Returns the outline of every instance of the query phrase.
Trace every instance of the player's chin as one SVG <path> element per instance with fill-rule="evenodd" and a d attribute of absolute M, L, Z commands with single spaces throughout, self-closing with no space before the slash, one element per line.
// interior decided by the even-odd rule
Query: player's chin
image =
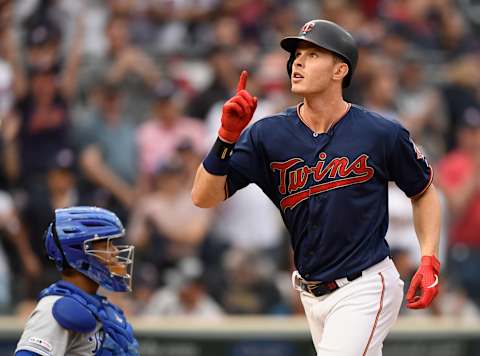
<path fill-rule="evenodd" d="M 309 91 L 307 90 L 306 90 L 305 86 L 300 83 L 292 83 L 291 86 L 291 92 L 296 95 L 303 95 L 307 93 Z"/>

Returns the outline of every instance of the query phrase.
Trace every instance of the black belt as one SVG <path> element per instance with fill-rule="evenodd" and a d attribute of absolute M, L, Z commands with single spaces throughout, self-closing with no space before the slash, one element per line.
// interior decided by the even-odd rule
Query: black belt
<path fill-rule="evenodd" d="M 317 297 L 330 293 L 336 290 L 340 287 L 335 280 L 327 282 L 306 281 L 302 278 L 298 278 L 299 286 L 301 289 Z M 352 281 L 362 276 L 362 272 L 360 272 L 351 274 L 346 277 L 348 281 Z"/>

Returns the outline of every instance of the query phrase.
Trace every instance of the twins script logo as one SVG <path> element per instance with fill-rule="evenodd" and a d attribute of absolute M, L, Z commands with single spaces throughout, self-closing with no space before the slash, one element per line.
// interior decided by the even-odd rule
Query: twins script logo
<path fill-rule="evenodd" d="M 301 30 L 301 33 L 304 35 L 312 30 L 315 25 L 315 22 L 313 21 L 311 21 L 304 24 Z"/>
<path fill-rule="evenodd" d="M 294 207 L 311 196 L 327 191 L 347 186 L 366 182 L 372 178 L 374 174 L 374 169 L 367 164 L 368 158 L 367 154 L 362 154 L 351 163 L 347 157 L 335 157 L 326 165 L 327 154 L 321 151 L 317 164 L 311 167 L 306 165 L 296 168 L 292 167 L 305 161 L 300 158 L 292 158 L 284 162 L 271 162 L 270 167 L 274 173 L 278 171 L 280 184 L 278 185 L 279 193 L 286 196 L 280 201 L 280 205 L 283 210 Z M 305 188 L 310 177 L 312 177 L 315 183 L 318 183 Z M 322 182 L 327 177 L 332 180 Z"/>

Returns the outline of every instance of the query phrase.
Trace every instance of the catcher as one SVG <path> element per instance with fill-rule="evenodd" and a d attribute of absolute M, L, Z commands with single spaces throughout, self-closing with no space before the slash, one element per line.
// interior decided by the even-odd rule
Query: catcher
<path fill-rule="evenodd" d="M 138 343 L 133 335 L 133 331 L 122 310 L 109 302 L 106 298 L 97 294 L 99 286 L 112 291 L 121 292 L 131 291 L 134 246 L 128 245 L 123 246 L 114 244 L 123 236 L 125 231 L 121 222 L 115 214 L 107 210 L 94 207 L 72 207 L 55 211 L 55 218 L 46 231 L 44 238 L 44 244 L 47 254 L 61 273 L 62 279 L 42 291 L 39 297 L 39 302 L 27 321 L 25 328 L 16 348 L 15 356 L 30 356 L 34 355 L 49 356 L 67 355 L 72 356 L 99 355 L 103 356 L 124 355 L 138 355 Z"/>

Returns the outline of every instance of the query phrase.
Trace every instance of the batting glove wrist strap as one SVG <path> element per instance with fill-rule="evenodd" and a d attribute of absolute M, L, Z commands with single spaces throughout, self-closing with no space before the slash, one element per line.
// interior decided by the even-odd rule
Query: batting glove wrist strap
<path fill-rule="evenodd" d="M 229 165 L 229 161 L 234 148 L 234 144 L 225 142 L 218 137 L 212 148 L 204 160 L 203 163 L 205 170 L 211 174 L 219 176 L 227 175 Z"/>
<path fill-rule="evenodd" d="M 421 265 L 427 266 L 431 266 L 436 273 L 438 274 L 440 271 L 440 263 L 436 256 L 432 255 L 433 256 L 422 256 L 421 261 Z"/>

